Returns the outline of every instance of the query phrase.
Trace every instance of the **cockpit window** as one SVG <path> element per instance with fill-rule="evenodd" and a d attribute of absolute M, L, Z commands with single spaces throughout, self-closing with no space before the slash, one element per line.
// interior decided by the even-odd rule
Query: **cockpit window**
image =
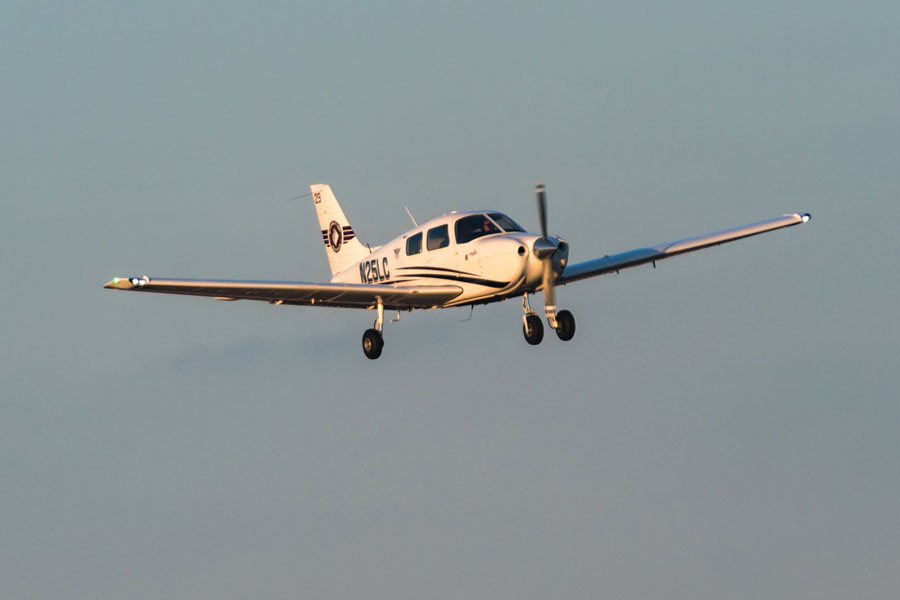
<path fill-rule="evenodd" d="M 490 213 L 489 217 L 501 227 L 506 232 L 524 232 L 525 230 L 511 219 L 502 213 Z"/>
<path fill-rule="evenodd" d="M 406 254 L 411 256 L 422 252 L 422 240 L 423 236 L 422 231 L 412 236 L 407 239 L 406 248 Z"/>
<path fill-rule="evenodd" d="M 449 246 L 449 236 L 448 227 L 446 224 L 430 229 L 427 234 L 427 248 L 429 251 Z"/>
<path fill-rule="evenodd" d="M 457 244 L 464 244 L 482 236 L 497 233 L 501 233 L 501 230 L 490 220 L 484 215 L 479 214 L 463 217 L 456 221 L 455 226 L 455 234 Z"/>

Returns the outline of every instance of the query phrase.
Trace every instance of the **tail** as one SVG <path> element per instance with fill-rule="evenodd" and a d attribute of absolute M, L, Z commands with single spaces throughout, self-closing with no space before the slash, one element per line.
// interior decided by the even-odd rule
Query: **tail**
<path fill-rule="evenodd" d="M 322 239 L 324 243 L 332 274 L 335 275 L 363 259 L 369 252 L 359 241 L 337 201 L 329 185 L 325 184 L 315 184 L 310 186 L 322 234 Z"/>

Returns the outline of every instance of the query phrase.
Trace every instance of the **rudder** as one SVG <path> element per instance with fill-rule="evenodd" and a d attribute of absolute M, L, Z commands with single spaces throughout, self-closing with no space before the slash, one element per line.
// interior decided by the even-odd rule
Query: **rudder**
<path fill-rule="evenodd" d="M 325 184 L 315 184 L 310 187 L 320 226 L 326 252 L 333 276 L 363 259 L 369 252 L 360 242 L 348 221 L 329 185 Z"/>

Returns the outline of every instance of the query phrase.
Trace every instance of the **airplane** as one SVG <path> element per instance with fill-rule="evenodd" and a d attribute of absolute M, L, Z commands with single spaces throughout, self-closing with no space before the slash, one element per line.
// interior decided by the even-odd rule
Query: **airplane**
<path fill-rule="evenodd" d="M 302 305 L 376 310 L 374 325 L 362 334 L 363 354 L 370 359 L 380 358 L 384 344 L 384 311 L 407 311 L 479 305 L 521 297 L 523 310 L 523 334 L 528 344 L 539 345 L 545 333 L 541 319 L 532 307 L 528 296 L 543 292 L 545 319 L 561 340 L 570 341 L 575 335 L 575 319 L 569 310 L 557 311 L 554 288 L 585 279 L 659 261 L 672 257 L 810 221 L 810 213 L 794 213 L 719 231 L 569 264 L 569 245 L 564 238 L 548 234 L 546 193 L 543 183 L 535 186 L 541 233 L 529 233 L 504 213 L 494 210 L 455 211 L 418 225 L 409 213 L 415 227 L 383 245 L 372 248 L 362 245 L 328 184 L 315 184 L 310 187 L 332 276 L 330 283 L 291 281 L 254 281 L 136 277 L 114 277 L 103 288 L 128 291 L 204 296 L 226 301 L 247 300 L 266 301 L 274 305 Z"/>

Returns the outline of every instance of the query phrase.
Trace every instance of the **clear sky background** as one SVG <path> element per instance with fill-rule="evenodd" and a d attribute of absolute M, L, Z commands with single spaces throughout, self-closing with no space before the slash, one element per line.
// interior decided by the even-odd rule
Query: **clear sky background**
<path fill-rule="evenodd" d="M 0 11 L 0 276 L 0 597 L 7 598 L 771 598 L 895 598 L 900 585 L 900 332 L 897 240 L 900 184 L 900 10 L 895 2 L 688 2 L 554 3 L 206 3 L 4 2 Z M 557 300 L 577 316 L 577 337 L 565 345 L 551 335 L 536 349 L 523 342 L 518 301 L 469 309 L 412 313 L 387 326 L 385 354 L 377 362 L 364 359 L 359 341 L 372 313 L 115 293 L 100 288 L 114 275 L 327 280 L 329 273 L 312 204 L 303 194 L 311 183 L 330 182 L 361 239 L 378 245 L 409 227 L 404 204 L 421 220 L 455 209 L 494 207 L 537 229 L 533 185 L 542 179 L 548 186 L 550 230 L 567 238 L 575 261 L 796 211 L 812 212 L 810 224 L 560 289 Z"/>

